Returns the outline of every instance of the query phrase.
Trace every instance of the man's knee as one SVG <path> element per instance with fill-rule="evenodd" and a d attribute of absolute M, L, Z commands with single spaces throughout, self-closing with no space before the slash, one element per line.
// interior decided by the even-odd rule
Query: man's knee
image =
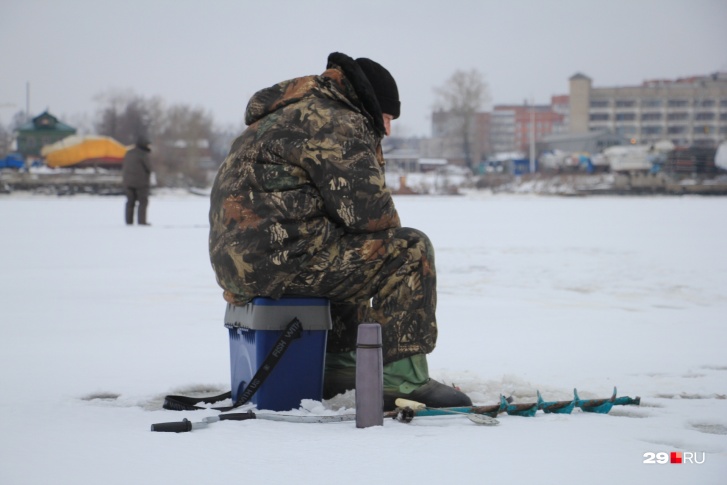
<path fill-rule="evenodd" d="M 434 256 L 434 250 L 431 241 L 427 235 L 418 229 L 404 227 L 395 229 L 394 237 L 406 243 L 402 245 L 410 252 L 416 251 L 421 253 L 420 258 L 429 260 L 433 264 Z"/>

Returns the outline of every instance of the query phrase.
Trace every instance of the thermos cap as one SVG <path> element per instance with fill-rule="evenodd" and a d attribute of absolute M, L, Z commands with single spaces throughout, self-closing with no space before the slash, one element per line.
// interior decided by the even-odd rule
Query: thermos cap
<path fill-rule="evenodd" d="M 376 348 L 381 347 L 382 343 L 381 330 L 381 326 L 377 323 L 363 323 L 358 326 L 357 347 L 362 348 Z"/>

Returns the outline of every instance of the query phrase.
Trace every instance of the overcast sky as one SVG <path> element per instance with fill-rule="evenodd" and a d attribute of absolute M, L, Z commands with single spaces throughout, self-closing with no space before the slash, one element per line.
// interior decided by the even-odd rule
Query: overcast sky
<path fill-rule="evenodd" d="M 548 103 L 552 95 L 567 94 L 569 77 L 579 71 L 591 77 L 595 86 L 636 85 L 646 79 L 669 78 L 727 71 L 727 0 L 387 0 L 123 0 L 0 0 L 0 121 L 7 123 L 15 112 L 26 109 L 26 83 L 30 84 L 30 111 L 33 116 L 47 109 L 65 121 L 84 115 L 92 119 L 98 107 L 94 96 L 112 90 L 130 90 L 144 97 L 159 96 L 168 103 L 182 103 L 208 110 L 219 125 L 241 126 L 247 100 L 257 90 L 288 78 L 323 72 L 329 52 L 340 51 L 352 57 L 370 57 L 388 68 L 398 82 L 403 111 L 394 128 L 399 135 L 430 135 L 430 111 L 435 99 L 434 88 L 443 85 L 456 70 L 478 69 L 488 82 L 493 104 L 521 103 L 530 97 L 537 103 Z"/>

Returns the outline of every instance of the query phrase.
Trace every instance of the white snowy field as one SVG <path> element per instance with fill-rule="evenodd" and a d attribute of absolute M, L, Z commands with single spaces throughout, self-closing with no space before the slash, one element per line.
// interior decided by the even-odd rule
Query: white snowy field
<path fill-rule="evenodd" d="M 417 418 L 409 425 L 387 419 L 383 427 L 357 429 L 354 423 L 300 424 L 265 421 L 221 422 L 187 434 L 150 433 L 150 424 L 215 415 L 216 411 L 176 412 L 160 409 L 161 398 L 170 392 L 223 391 L 229 387 L 228 336 L 222 322 L 224 305 L 207 257 L 207 198 L 163 193 L 152 198 L 149 210 L 152 227 L 126 227 L 122 222 L 123 198 L 78 196 L 66 198 L 16 194 L 0 197 L 2 244 L 0 262 L 0 484 L 196 484 L 200 483 L 331 484 L 537 483 L 546 484 L 725 484 L 727 475 L 727 198 L 567 198 L 473 194 L 450 197 L 398 197 L 396 201 L 404 224 L 428 232 L 437 249 L 440 342 L 429 360 L 433 377 L 458 385 L 479 404 L 495 404 L 500 394 L 514 396 L 516 402 L 534 402 L 537 389 L 549 400 L 570 399 L 574 386 L 583 397 L 608 397 L 616 385 L 620 395 L 641 396 L 642 406 L 615 407 L 607 416 L 576 411 L 572 415 L 500 416 L 499 427 L 480 427 L 461 417 Z M 300 414 L 350 414 L 354 399 L 348 395 L 328 403 L 306 402 Z M 644 464 L 647 453 L 680 452 L 704 463 Z"/>

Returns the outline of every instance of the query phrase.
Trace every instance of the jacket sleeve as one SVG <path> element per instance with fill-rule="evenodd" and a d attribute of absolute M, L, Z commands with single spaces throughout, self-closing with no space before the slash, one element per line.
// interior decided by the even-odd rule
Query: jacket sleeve
<path fill-rule="evenodd" d="M 304 165 L 323 200 L 326 214 L 348 232 L 359 233 L 375 232 L 391 228 L 400 227 L 400 221 L 390 192 L 385 186 L 384 172 L 376 156 L 376 141 L 372 135 L 368 138 L 366 129 L 360 124 L 347 123 L 346 120 L 336 120 L 327 125 L 307 141 L 303 151 Z"/>
<path fill-rule="evenodd" d="M 148 176 L 149 175 L 153 172 L 153 167 L 150 158 L 148 154 L 144 153 L 141 157 L 141 163 L 145 170 Z"/>

